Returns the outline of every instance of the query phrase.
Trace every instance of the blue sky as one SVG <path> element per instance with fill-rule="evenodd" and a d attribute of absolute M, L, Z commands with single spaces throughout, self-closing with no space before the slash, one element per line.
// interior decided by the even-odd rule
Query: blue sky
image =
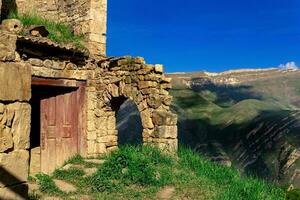
<path fill-rule="evenodd" d="M 258 68 L 279 66 L 281 64 L 293 61 L 300 65 L 300 0 L 142 0 L 108 0 L 108 12 L 107 55 L 112 56 L 130 55 L 145 57 L 147 63 L 157 63 L 164 64 L 166 72 L 191 71 L 199 71 L 203 70 L 217 72 L 230 69 L 245 68 Z"/>

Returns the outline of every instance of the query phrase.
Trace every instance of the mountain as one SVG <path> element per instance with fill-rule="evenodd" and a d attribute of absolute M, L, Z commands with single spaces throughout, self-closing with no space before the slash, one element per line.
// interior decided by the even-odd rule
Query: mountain
<path fill-rule="evenodd" d="M 173 104 L 173 109 L 179 116 L 179 140 L 214 161 L 228 166 L 232 165 L 244 173 L 262 178 L 283 185 L 288 184 L 300 188 L 300 70 L 293 69 L 289 70 L 283 70 L 275 68 L 270 69 L 244 70 L 229 71 L 221 73 L 198 72 L 194 73 L 180 73 L 168 74 L 173 80 L 173 88 L 170 92 L 174 99 Z"/>

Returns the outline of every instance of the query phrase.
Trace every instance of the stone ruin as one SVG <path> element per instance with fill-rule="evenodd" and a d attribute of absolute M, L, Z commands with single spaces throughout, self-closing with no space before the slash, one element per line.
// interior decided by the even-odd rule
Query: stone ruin
<path fill-rule="evenodd" d="M 166 151 L 173 152 L 177 151 L 177 116 L 171 112 L 170 107 L 172 99 L 168 92 L 171 87 L 171 80 L 164 75 L 162 65 L 156 65 L 146 64 L 144 59 L 140 57 L 105 57 L 105 39 L 106 17 L 106 0 L 100 0 L 83 1 L 81 0 L 57 1 L 64 5 L 70 4 L 73 10 L 64 14 L 64 6 L 54 4 L 52 1 L 34 1 L 35 3 L 44 2 L 35 7 L 52 15 L 58 14 L 66 17 L 65 21 L 75 29 L 84 28 L 80 21 L 81 12 L 77 15 L 77 5 L 90 5 L 85 12 L 91 14 L 100 10 L 100 22 L 89 17 L 90 22 L 85 29 L 91 31 L 88 43 L 89 51 L 82 50 L 68 45 L 60 45 L 43 38 L 28 36 L 20 36 L 16 34 L 18 27 L 15 21 L 8 23 L 4 19 L 0 31 L 0 191 L 0 199 L 26 199 L 28 189 L 27 180 L 28 176 L 41 172 L 50 173 L 67 159 L 76 154 L 84 156 L 95 156 L 108 153 L 118 148 L 118 131 L 116 125 L 116 116 L 121 105 L 128 99 L 132 100 L 136 105 L 140 114 L 143 129 L 142 136 L 144 144 L 153 144 Z M 22 5 L 26 1 L 16 0 L 21 10 L 25 9 Z"/>

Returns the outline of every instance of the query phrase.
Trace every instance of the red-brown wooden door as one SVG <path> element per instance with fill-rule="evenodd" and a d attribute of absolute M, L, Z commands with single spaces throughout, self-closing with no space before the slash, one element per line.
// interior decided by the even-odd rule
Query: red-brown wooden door
<path fill-rule="evenodd" d="M 78 122 L 79 109 L 78 102 L 78 90 L 74 91 L 71 91 L 41 100 L 41 172 L 48 174 L 52 173 L 55 169 L 61 166 L 66 160 L 79 152 L 78 147 L 78 133 L 79 135 Z"/>

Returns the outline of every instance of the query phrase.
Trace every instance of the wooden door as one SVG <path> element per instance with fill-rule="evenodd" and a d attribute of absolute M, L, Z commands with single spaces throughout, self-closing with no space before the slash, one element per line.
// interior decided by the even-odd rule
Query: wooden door
<path fill-rule="evenodd" d="M 55 169 L 63 165 L 66 160 L 74 155 L 79 153 L 78 146 L 79 123 L 78 120 L 79 111 L 78 100 L 79 90 L 75 90 L 64 93 L 60 93 L 54 96 L 46 98 L 41 100 L 41 172 L 48 174 L 52 173 Z"/>

